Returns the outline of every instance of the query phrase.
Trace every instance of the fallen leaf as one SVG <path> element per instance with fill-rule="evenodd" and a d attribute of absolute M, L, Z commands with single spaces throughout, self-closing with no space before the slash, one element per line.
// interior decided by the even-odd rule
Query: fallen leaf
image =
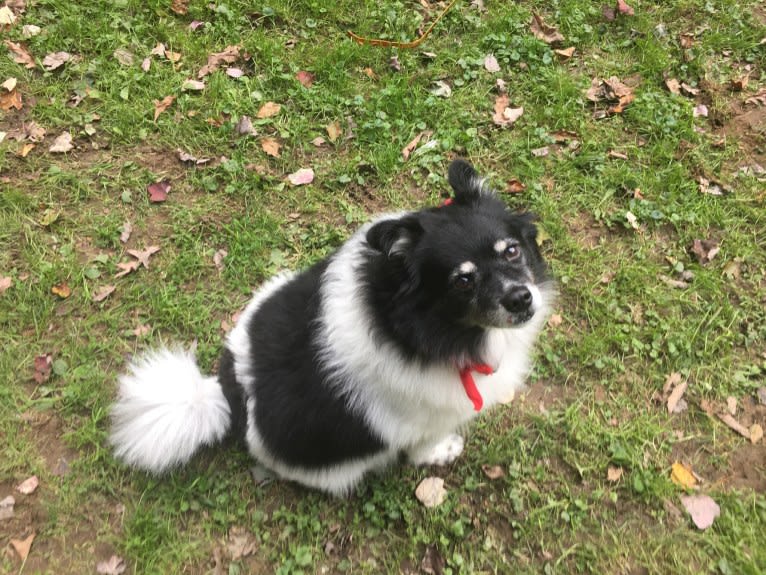
<path fill-rule="evenodd" d="M 689 250 L 696 258 L 701 265 L 705 265 L 711 261 L 717 254 L 721 250 L 717 242 L 713 240 L 703 240 L 695 239 Z"/>
<path fill-rule="evenodd" d="M 311 140 L 311 144 L 315 146 L 315 147 L 319 147 L 323 146 L 326 142 L 321 136 L 318 136 Z"/>
<path fill-rule="evenodd" d="M 563 317 L 559 314 L 553 314 L 551 315 L 550 315 L 547 322 L 549 326 L 555 328 L 560 326 L 563 322 Z"/>
<path fill-rule="evenodd" d="M 634 15 L 634 9 L 626 4 L 624 0 L 617 0 L 616 9 L 618 13 L 625 15 Z"/>
<path fill-rule="evenodd" d="M 154 104 L 155 108 L 154 113 L 154 121 L 156 121 L 160 114 L 166 110 L 175 100 L 177 96 L 170 95 L 160 100 L 154 100 Z"/>
<path fill-rule="evenodd" d="M 246 115 L 242 115 L 235 126 L 235 130 L 238 134 L 243 135 L 256 135 L 257 132 L 253 125 L 250 117 Z"/>
<path fill-rule="evenodd" d="M 46 55 L 42 62 L 43 68 L 47 71 L 52 71 L 57 69 L 72 59 L 72 55 L 64 51 L 60 51 Z"/>
<path fill-rule="evenodd" d="M 130 249 L 126 252 L 138 260 L 139 264 L 148 269 L 149 267 L 149 258 L 160 250 L 160 246 L 151 246 L 143 250 L 134 250 Z"/>
<path fill-rule="evenodd" d="M 329 138 L 333 144 L 342 134 L 342 129 L 339 122 L 335 121 L 325 127 Z"/>
<path fill-rule="evenodd" d="M 665 85 L 671 93 L 676 95 L 680 95 L 681 88 L 681 84 L 677 79 L 673 78 L 665 78 Z"/>
<path fill-rule="evenodd" d="M 302 168 L 293 173 L 289 174 L 287 178 L 290 183 L 295 186 L 308 184 L 312 182 L 314 178 L 314 173 L 313 169 L 309 168 Z"/>
<path fill-rule="evenodd" d="M 191 79 L 188 79 L 183 82 L 181 89 L 183 91 L 203 91 L 205 88 L 205 84 L 203 81 Z"/>
<path fill-rule="evenodd" d="M 443 503 L 446 498 L 447 491 L 444 487 L 444 479 L 437 477 L 429 477 L 422 480 L 417 487 L 415 493 L 416 498 L 426 507 L 431 508 L 435 507 Z"/>
<path fill-rule="evenodd" d="M 535 157 L 545 157 L 549 155 L 549 150 L 548 146 L 542 146 L 544 147 L 536 148 L 531 150 L 531 154 Z"/>
<path fill-rule="evenodd" d="M 36 490 L 39 485 L 39 480 L 37 476 L 33 475 L 28 478 L 18 485 L 15 489 L 20 493 L 26 495 L 32 494 Z"/>
<path fill-rule="evenodd" d="M 452 94 L 452 90 L 449 84 L 442 80 L 438 80 L 433 83 L 433 87 L 428 91 L 432 94 L 438 97 L 445 98 L 450 98 Z"/>
<path fill-rule="evenodd" d="M 564 59 L 570 59 L 574 54 L 577 49 L 573 46 L 568 48 L 562 49 L 555 49 L 553 50 L 556 54 Z"/>
<path fill-rule="evenodd" d="M 10 77 L 3 82 L 1 86 L 3 88 L 8 92 L 12 92 L 16 87 L 17 83 L 17 78 L 13 77 Z"/>
<path fill-rule="evenodd" d="M 104 300 L 115 291 L 116 287 L 113 285 L 105 285 L 100 287 L 98 291 L 92 296 L 92 301 L 98 303 Z"/>
<path fill-rule="evenodd" d="M 613 466 L 609 465 L 607 471 L 607 480 L 614 483 L 620 480 L 624 472 L 622 467 Z"/>
<path fill-rule="evenodd" d="M 135 271 L 139 268 L 140 264 L 137 260 L 133 260 L 128 262 L 118 262 L 116 265 L 117 268 L 122 270 L 113 277 L 119 278 L 129 274 Z"/>
<path fill-rule="evenodd" d="M 402 150 L 402 156 L 405 161 L 409 158 L 410 154 L 414 151 L 420 142 L 424 137 L 427 138 L 433 133 L 427 130 L 421 132 L 412 139 Z"/>
<path fill-rule="evenodd" d="M 394 71 L 397 72 L 401 71 L 401 64 L 399 61 L 398 56 L 392 56 L 389 60 L 389 68 Z"/>
<path fill-rule="evenodd" d="M 153 203 L 160 203 L 166 201 L 168 194 L 171 189 L 171 184 L 169 180 L 161 180 L 163 181 L 153 182 L 147 186 L 147 191 L 149 195 L 149 201 Z"/>
<path fill-rule="evenodd" d="M 257 548 L 257 542 L 254 536 L 247 530 L 240 527 L 234 526 L 229 529 L 228 540 L 226 546 L 232 561 L 236 561 L 244 557 L 254 554 Z"/>
<path fill-rule="evenodd" d="M 198 78 L 202 78 L 207 75 L 217 70 L 221 65 L 234 63 L 240 57 L 240 47 L 237 45 L 229 45 L 221 52 L 213 53 L 208 56 L 206 65 L 201 68 L 198 73 Z"/>
<path fill-rule="evenodd" d="M 31 24 L 27 24 L 22 26 L 22 37 L 26 39 L 36 36 L 40 34 L 42 30 L 39 26 Z"/>
<path fill-rule="evenodd" d="M 548 44 L 553 44 L 563 42 L 565 38 L 557 29 L 556 27 L 546 24 L 542 18 L 536 12 L 532 12 L 533 20 L 530 26 L 530 29 L 534 36 L 539 39 Z"/>
<path fill-rule="evenodd" d="M 33 531 L 27 538 L 23 540 L 11 539 L 10 542 L 12 546 L 21 559 L 22 563 L 24 563 L 28 556 L 34 539 L 36 534 Z"/>
<path fill-rule="evenodd" d="M 517 108 L 512 108 L 508 107 L 509 101 L 509 96 L 506 94 L 501 94 L 496 97 L 494 106 L 493 123 L 499 126 L 509 126 L 516 122 L 520 118 L 524 111 L 523 107 Z"/>
<path fill-rule="evenodd" d="M 203 165 L 210 162 L 212 158 L 199 158 L 179 148 L 176 152 L 180 161 L 186 163 L 197 165 Z"/>
<path fill-rule="evenodd" d="M 21 93 L 17 90 L 14 90 L 8 93 L 4 93 L 0 94 L 0 109 L 7 111 L 12 108 L 17 110 L 21 110 L 23 106 Z"/>
<path fill-rule="evenodd" d="M 122 243 L 127 243 L 133 230 L 132 225 L 127 219 L 123 224 L 120 229 L 120 234 L 119 238 Z"/>
<path fill-rule="evenodd" d="M 34 60 L 25 47 L 21 44 L 13 42 L 9 40 L 4 40 L 4 44 L 9 48 L 13 55 L 13 59 L 15 63 L 24 65 L 27 68 L 35 68 L 36 66 Z"/>
<path fill-rule="evenodd" d="M 314 82 L 315 76 L 312 72 L 305 71 L 302 70 L 296 73 L 296 79 L 300 84 L 306 88 L 310 88 Z"/>
<path fill-rule="evenodd" d="M 62 299 L 66 299 L 70 297 L 71 293 L 71 288 L 64 282 L 52 286 L 51 291 L 52 293 Z"/>
<path fill-rule="evenodd" d="M 281 109 L 281 105 L 274 102 L 269 101 L 264 104 L 257 112 L 257 118 L 262 119 L 272 117 L 278 114 Z"/>
<path fill-rule="evenodd" d="M 764 433 L 763 429 L 761 425 L 756 423 L 751 426 L 749 430 L 750 434 L 749 433 L 749 438 L 752 444 L 758 443 L 763 437 Z"/>
<path fill-rule="evenodd" d="M 496 57 L 492 54 L 490 54 L 485 57 L 484 62 L 484 69 L 491 73 L 496 73 L 502 71 L 498 63 Z"/>
<path fill-rule="evenodd" d="M 681 90 L 688 96 L 696 96 L 700 93 L 700 89 L 698 88 L 693 87 L 690 85 L 684 82 L 682 82 L 680 86 Z"/>
<path fill-rule="evenodd" d="M 737 79 L 731 79 L 730 86 L 733 91 L 740 92 L 746 89 L 749 83 L 749 73 Z"/>
<path fill-rule="evenodd" d="M 227 67 L 225 71 L 226 75 L 232 78 L 240 78 L 244 76 L 244 72 L 242 69 L 234 67 Z"/>
<path fill-rule="evenodd" d="M 219 249 L 214 253 L 213 260 L 215 266 L 219 272 L 223 270 L 224 264 L 223 266 L 223 261 L 228 254 L 228 252 L 224 249 Z"/>
<path fill-rule="evenodd" d="M 688 381 L 683 381 L 675 386 L 668 397 L 667 402 L 667 409 L 669 414 L 678 413 L 679 403 L 688 387 Z"/>
<path fill-rule="evenodd" d="M 49 152 L 54 153 L 65 153 L 72 150 L 74 146 L 72 142 L 72 134 L 68 132 L 64 132 L 57 137 L 56 137 L 53 143 L 49 148 Z"/>
<path fill-rule="evenodd" d="M 627 160 L 629 159 L 627 155 L 627 154 L 614 150 L 609 150 L 607 156 L 610 157 L 618 159 Z"/>
<path fill-rule="evenodd" d="M 482 470 L 484 474 L 487 478 L 491 480 L 495 480 L 504 477 L 505 473 L 502 467 L 498 465 L 491 466 L 487 465 L 482 465 Z"/>
<path fill-rule="evenodd" d="M 280 156 L 280 151 L 281 145 L 276 139 L 272 138 L 265 138 L 261 140 L 261 147 L 264 152 L 268 155 L 277 158 Z"/>
<path fill-rule="evenodd" d="M 99 575 L 120 575 L 125 572 L 126 568 L 124 561 L 124 559 L 116 555 L 112 555 L 108 560 L 97 563 L 96 570 Z M 174 0 L 174 5 L 175 3 L 177 0 Z"/>
<path fill-rule="evenodd" d="M 750 429 L 749 429 L 740 423 L 732 416 L 728 413 L 721 414 L 717 414 L 719 419 L 723 422 L 731 429 L 745 438 L 750 439 L 751 437 Z"/>
<path fill-rule="evenodd" d="M 133 331 L 134 336 L 139 337 L 143 337 L 152 331 L 150 326 L 145 324 L 141 324 L 136 327 Z"/>
<path fill-rule="evenodd" d="M 759 405 L 766 405 L 766 387 L 759 387 L 756 393 Z"/>
<path fill-rule="evenodd" d="M 735 416 L 737 409 L 737 399 L 731 395 L 726 398 L 727 410 L 730 415 Z"/>
<path fill-rule="evenodd" d="M 720 515 L 720 508 L 716 502 L 708 495 L 700 494 L 681 496 L 681 502 L 685 509 L 691 516 L 694 523 L 698 529 L 704 530 L 711 526 L 716 518 Z"/>
<path fill-rule="evenodd" d="M 2 6 L 0 9 L 0 26 L 11 26 L 16 22 L 16 17 L 12 10 L 7 6 Z"/>
<path fill-rule="evenodd" d="M 14 130 L 9 133 L 9 137 L 18 141 L 22 141 L 27 140 L 31 142 L 41 142 L 44 138 L 46 134 L 46 130 L 34 121 L 31 121 L 27 123 L 22 123 L 20 129 Z"/>
<path fill-rule="evenodd" d="M 0 521 L 6 520 L 12 518 L 14 515 L 14 511 L 15 501 L 14 497 L 9 495 L 0 501 Z"/>
<path fill-rule="evenodd" d="M 691 468 L 679 462 L 674 462 L 671 467 L 671 481 L 676 484 L 686 489 L 694 489 L 698 487 L 697 479 L 691 469 Z"/>
<path fill-rule="evenodd" d="M 125 48 L 117 48 L 113 53 L 113 55 L 118 62 L 123 66 L 132 66 L 134 62 L 135 58 L 132 52 Z"/>
<path fill-rule="evenodd" d="M 52 368 L 52 358 L 51 354 L 45 354 L 35 357 L 33 364 L 34 364 L 34 370 L 33 379 L 39 384 L 43 383 L 49 379 Z"/>
<path fill-rule="evenodd" d="M 707 117 L 708 115 L 708 109 L 706 105 L 704 104 L 699 104 L 693 108 L 693 117 Z"/>
<path fill-rule="evenodd" d="M 517 179 L 512 179 L 507 181 L 505 191 L 509 193 L 521 193 L 526 189 L 526 185 Z"/>
<path fill-rule="evenodd" d="M 0 277 L 0 294 L 1 294 L 11 287 L 12 283 L 12 278 L 9 276 L 4 276 Z"/>
<path fill-rule="evenodd" d="M 188 6 L 189 0 L 172 0 L 170 8 L 173 12 L 179 15 L 186 15 L 188 11 Z"/>
<path fill-rule="evenodd" d="M 363 69 L 363 71 L 364 75 L 368 77 L 368 78 L 372 80 L 376 80 L 377 76 L 371 67 L 367 67 Z"/>

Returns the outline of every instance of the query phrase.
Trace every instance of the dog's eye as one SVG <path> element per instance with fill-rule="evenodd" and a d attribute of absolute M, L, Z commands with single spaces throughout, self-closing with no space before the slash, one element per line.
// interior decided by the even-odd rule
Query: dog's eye
<path fill-rule="evenodd" d="M 475 275 L 471 273 L 458 274 L 458 275 L 454 277 L 453 282 L 454 286 L 458 289 L 464 291 L 473 288 L 475 281 Z"/>
<path fill-rule="evenodd" d="M 517 244 L 512 244 L 507 246 L 503 253 L 504 256 L 507 261 L 512 261 L 517 259 L 521 254 L 521 250 Z"/>

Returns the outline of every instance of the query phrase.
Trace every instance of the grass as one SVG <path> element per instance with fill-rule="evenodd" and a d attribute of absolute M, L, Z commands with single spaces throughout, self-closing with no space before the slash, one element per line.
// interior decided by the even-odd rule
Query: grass
<path fill-rule="evenodd" d="M 39 66 L 29 71 L 2 54 L 0 76 L 17 78 L 24 108 L 0 112 L 0 131 L 8 133 L 33 120 L 48 132 L 24 158 L 21 143 L 7 137 L 0 144 L 0 274 L 13 282 L 0 296 L 0 498 L 15 494 L 16 517 L 0 522 L 0 544 L 37 534 L 25 564 L 11 550 L 0 558 L 3 573 L 83 573 L 116 553 L 133 573 L 535 573 L 761 573 L 766 565 L 762 539 L 766 524 L 764 444 L 751 445 L 703 410 L 706 401 L 720 409 L 733 396 L 742 422 L 766 424 L 766 409 L 754 399 L 766 373 L 766 226 L 762 180 L 738 169 L 765 161 L 763 108 L 743 102 L 761 88 L 766 14 L 760 2 L 723 0 L 632 1 L 636 15 L 606 19 L 599 4 L 582 0 L 487 4 L 486 12 L 458 2 L 419 49 L 402 51 L 354 44 L 344 34 L 349 28 L 362 35 L 406 41 L 439 12 L 411 2 L 190 2 L 186 16 L 172 13 L 169 2 L 84 3 L 36 0 L 3 35 L 26 46 Z M 112 459 L 107 443 L 108 409 L 127 355 L 168 341 L 195 342 L 203 368 L 213 370 L 225 329 L 254 287 L 282 267 L 304 267 L 335 249 L 370 213 L 436 204 L 445 193 L 445 166 L 454 155 L 468 156 L 500 191 L 512 177 L 527 185 L 523 193 L 504 195 L 511 207 L 535 210 L 545 231 L 543 248 L 561 285 L 557 316 L 540 342 L 529 396 L 480 420 L 471 430 L 465 456 L 446 470 L 397 467 L 370 479 L 355 497 L 340 501 L 284 483 L 254 484 L 248 458 L 232 446 L 203 453 L 188 468 L 158 480 L 128 470 Z M 684 492 L 669 479 L 673 462 L 686 462 L 705 479 L 702 489 L 719 503 L 722 514 L 706 532 L 695 529 L 678 500 Z M 596 121 L 585 93 L 593 79 L 614 76 L 630 82 L 636 99 L 620 114 Z M 201 93 L 180 90 L 217 51 L 239 44 L 242 79 L 213 72 Z M 528 30 L 533 9 L 558 28 L 577 53 L 564 61 Z M 524 107 L 523 117 L 509 130 L 491 124 L 497 77 L 507 82 L 511 105 Z M 412 497 L 417 482 L 432 473 L 444 477 L 450 495 L 442 506 L 428 511 Z M 670 415 L 656 397 L 673 371 L 689 382 L 687 412 Z M 151 246 L 161 246 L 147 268 L 115 280 L 127 250 Z M 694 239 L 714 239 L 721 251 L 703 266 L 688 251 Z M 149 204 L 145 186 L 166 178 L 173 184 L 167 203 Z M 318 175 L 310 186 L 291 187 L 285 175 L 310 165 Z M 67 155 L 47 152 L 54 137 L 67 129 L 77 145 Z M 139 66 L 158 42 L 182 56 L 176 63 L 155 55 L 147 72 Z M 34 381 L 34 358 L 51 353 L 54 369 L 47 381 Z M 59 50 L 78 56 L 57 70 L 43 71 L 42 58 Z M 695 98 L 669 93 L 663 79 L 676 78 L 701 91 Z M 419 147 L 406 162 L 400 150 L 425 129 L 436 144 Z M 34 495 L 20 495 L 12 488 L 33 473 L 42 481 Z M 732 189 L 721 197 L 700 193 L 700 176 Z M 268 157 L 260 146 L 264 136 L 281 142 L 280 157 Z M 270 100 L 283 106 L 279 115 L 258 120 L 257 111 Z M 212 162 L 195 167 L 178 161 L 178 148 Z M 154 101 L 170 95 L 177 98 L 154 122 Z M 238 136 L 233 128 L 246 115 L 258 134 Z M 255 551 L 240 557 L 234 545 L 244 533 Z M 685 271 L 694 276 L 685 290 L 667 286 Z M 452 86 L 449 99 L 431 92 L 439 79 Z M 104 284 L 117 288 L 103 303 L 92 298 Z M 133 54 L 133 65 L 122 65 L 113 54 L 120 48 Z M 502 72 L 487 73 L 482 62 L 491 52 Z M 21 25 L 37 24 L 43 33 L 24 40 Z M 481 469 L 500 465 L 505 476 L 491 481 Z M 741 94 L 729 84 L 747 73 L 750 83 Z M 295 80 L 299 70 L 315 74 L 310 88 Z M 64 282 L 72 292 L 64 300 L 50 291 Z M 118 239 L 125 221 L 134 228 L 127 244 Z M 325 127 L 336 122 L 342 134 L 332 142 Z M 219 249 L 228 252 L 219 271 L 213 260 Z M 564 129 L 576 134 L 561 144 L 555 134 Z M 618 481 L 607 480 L 609 467 L 623 470 Z M 705 103 L 709 116 L 694 117 L 694 107 Z M 682 48 L 683 34 L 693 34 L 692 46 Z"/>

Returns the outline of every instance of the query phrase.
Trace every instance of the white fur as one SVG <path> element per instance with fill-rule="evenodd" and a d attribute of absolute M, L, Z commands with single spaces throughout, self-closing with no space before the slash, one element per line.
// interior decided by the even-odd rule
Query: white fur
<path fill-rule="evenodd" d="M 408 456 L 411 462 L 417 465 L 437 465 L 442 466 L 453 462 L 462 452 L 464 448 L 464 438 L 457 434 L 451 434 L 435 444 L 422 444 L 415 446 L 408 451 Z"/>
<path fill-rule="evenodd" d="M 201 375 L 192 352 L 164 349 L 134 361 L 130 366 L 130 373 L 120 376 L 118 398 L 111 412 L 112 422 L 111 441 L 117 457 L 132 466 L 155 473 L 162 473 L 175 466 L 186 463 L 202 445 L 216 443 L 223 438 L 230 424 L 230 409 L 216 378 Z"/>

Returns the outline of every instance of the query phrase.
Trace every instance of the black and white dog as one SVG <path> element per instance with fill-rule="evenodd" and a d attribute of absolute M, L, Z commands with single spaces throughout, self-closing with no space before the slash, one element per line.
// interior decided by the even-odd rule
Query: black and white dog
<path fill-rule="evenodd" d="M 529 367 L 531 348 L 544 323 L 555 289 L 536 245 L 536 229 L 529 215 L 515 215 L 488 189 L 470 164 L 456 159 L 448 170 L 454 197 L 440 207 L 382 216 L 361 228 L 338 251 L 303 272 L 279 274 L 257 290 L 226 340 L 217 377 L 201 375 L 191 351 L 163 349 L 135 361 L 120 379 L 119 396 L 113 408 L 111 440 L 118 458 L 136 467 L 159 474 L 188 461 L 202 445 L 217 443 L 229 432 L 241 437 L 254 458 L 283 478 L 334 494 L 350 493 L 368 471 L 393 463 L 402 452 L 415 464 L 447 464 L 463 450 L 463 438 L 456 432 L 483 409 L 509 401 L 522 386 Z"/>

